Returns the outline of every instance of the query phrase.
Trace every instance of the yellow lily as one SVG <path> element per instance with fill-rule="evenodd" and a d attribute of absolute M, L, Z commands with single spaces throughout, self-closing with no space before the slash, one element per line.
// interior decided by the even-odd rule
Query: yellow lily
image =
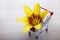
<path fill-rule="evenodd" d="M 26 23 L 26 27 L 25 25 L 23 32 L 25 33 L 28 32 L 33 26 L 36 30 L 40 30 L 42 26 L 42 24 L 40 24 L 44 21 L 43 20 L 48 13 L 48 11 L 46 10 L 41 13 L 41 11 L 39 3 L 37 3 L 34 7 L 33 12 L 26 4 L 23 8 L 24 12 L 25 10 L 26 16 L 21 18 L 17 18 L 17 22 L 21 22 Z"/>

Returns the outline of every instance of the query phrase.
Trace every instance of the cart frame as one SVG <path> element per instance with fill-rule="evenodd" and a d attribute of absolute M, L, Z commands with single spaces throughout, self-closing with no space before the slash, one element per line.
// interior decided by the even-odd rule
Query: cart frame
<path fill-rule="evenodd" d="M 46 32 L 48 32 L 48 23 L 54 13 L 54 12 L 52 12 L 42 7 L 40 7 L 41 9 L 49 11 L 50 14 L 50 16 L 47 16 L 46 20 L 44 22 L 42 22 L 42 28 L 41 28 L 39 33 L 36 37 L 36 34 L 34 34 L 36 31 L 38 31 L 38 30 L 35 30 L 35 32 L 33 32 L 32 30 L 29 30 L 29 36 L 31 36 L 31 34 L 33 34 L 37 40 L 39 36 L 42 33 L 43 30 L 45 30 Z M 33 33 L 31 33 L 32 31 Z M 43 29 L 44 28 L 44 29 Z"/>

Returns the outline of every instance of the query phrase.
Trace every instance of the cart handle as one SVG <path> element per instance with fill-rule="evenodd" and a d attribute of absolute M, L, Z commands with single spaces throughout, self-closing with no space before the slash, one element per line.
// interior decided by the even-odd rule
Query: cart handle
<path fill-rule="evenodd" d="M 48 10 L 42 7 L 39 8 L 49 11 L 51 17 L 54 13 L 54 12 Z"/>

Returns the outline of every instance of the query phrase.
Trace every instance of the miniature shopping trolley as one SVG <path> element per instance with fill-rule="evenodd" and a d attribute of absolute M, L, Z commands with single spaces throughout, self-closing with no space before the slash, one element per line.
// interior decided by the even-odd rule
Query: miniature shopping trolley
<path fill-rule="evenodd" d="M 50 14 L 48 15 L 50 16 L 47 16 L 45 21 L 43 22 L 42 23 L 42 28 L 39 30 L 34 29 L 36 28 L 31 28 L 29 31 L 29 36 L 34 35 L 37 40 L 40 34 L 41 34 L 43 30 L 46 30 L 47 33 L 48 29 L 48 23 L 53 14 L 54 13 L 48 10 Z M 39 31 L 38 35 L 34 34 L 38 31 Z M 47 10 L 47 9 L 40 7 L 41 9 L 46 10 Z"/>

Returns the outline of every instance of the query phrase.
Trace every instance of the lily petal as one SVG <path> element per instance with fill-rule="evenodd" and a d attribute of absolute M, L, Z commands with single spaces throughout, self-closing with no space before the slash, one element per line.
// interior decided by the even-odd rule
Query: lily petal
<path fill-rule="evenodd" d="M 32 26 L 28 24 L 29 25 L 25 26 L 23 32 L 26 34 L 32 27 Z"/>
<path fill-rule="evenodd" d="M 20 17 L 22 18 L 17 18 L 17 22 L 29 23 L 28 22 L 28 18 L 26 17 Z"/>
<path fill-rule="evenodd" d="M 23 8 L 23 9 L 25 12 L 27 16 L 31 16 L 33 13 L 31 9 L 27 6 L 25 5 Z"/>
<path fill-rule="evenodd" d="M 48 13 L 50 11 L 45 10 L 47 11 L 44 11 L 40 14 L 42 18 L 43 20 L 44 18 Z"/>
<path fill-rule="evenodd" d="M 40 4 L 38 2 L 34 7 L 34 11 L 33 9 L 34 13 L 35 14 L 40 14 L 41 10 L 40 12 Z"/>
<path fill-rule="evenodd" d="M 40 24 L 35 25 L 34 27 L 38 30 L 40 30 L 42 26 L 41 22 Z"/>

